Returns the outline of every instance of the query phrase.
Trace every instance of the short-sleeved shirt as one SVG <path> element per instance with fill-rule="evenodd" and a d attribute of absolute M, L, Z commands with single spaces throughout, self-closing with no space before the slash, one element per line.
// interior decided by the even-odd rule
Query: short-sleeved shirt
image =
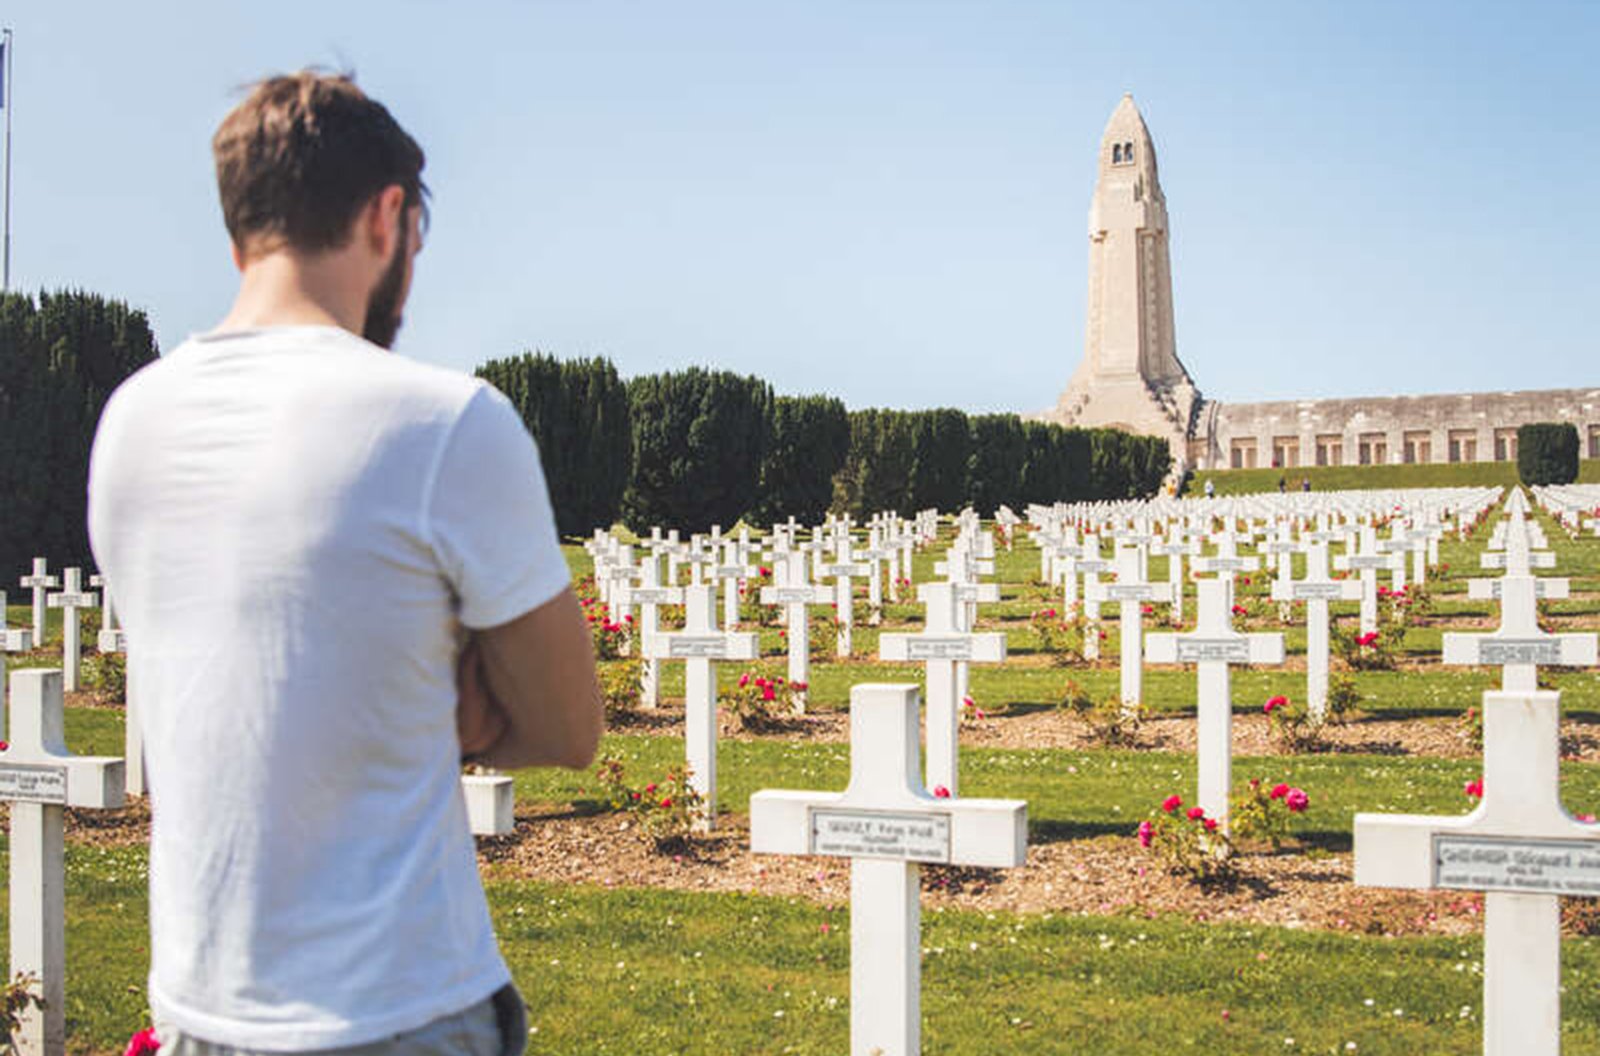
<path fill-rule="evenodd" d="M 195 1037 L 244 1048 L 281 1051 L 358 1045 L 410 1029 L 483 1000 L 510 979 L 491 926 L 459 778 L 455 667 L 462 628 L 496 627 L 544 604 L 569 584 L 536 447 L 510 403 L 488 385 L 461 374 L 408 361 L 335 327 L 294 326 L 197 336 L 129 379 L 109 400 L 94 443 L 89 487 L 91 543 L 127 633 L 130 699 L 144 737 L 153 813 L 150 859 L 151 1005 L 155 1017 Z"/>

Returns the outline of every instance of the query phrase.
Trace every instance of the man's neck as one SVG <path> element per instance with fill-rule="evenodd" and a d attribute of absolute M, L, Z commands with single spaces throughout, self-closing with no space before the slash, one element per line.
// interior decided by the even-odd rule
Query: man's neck
<path fill-rule="evenodd" d="M 326 259 L 309 259 L 285 251 L 268 254 L 246 264 L 242 270 L 239 292 L 228 314 L 216 328 L 216 333 L 276 326 L 335 326 L 359 335 L 364 321 L 366 294 L 344 279 L 344 275 Z"/>

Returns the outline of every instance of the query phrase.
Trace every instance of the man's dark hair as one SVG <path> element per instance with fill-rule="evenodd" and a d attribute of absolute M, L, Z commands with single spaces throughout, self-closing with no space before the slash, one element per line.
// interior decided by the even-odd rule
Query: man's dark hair
<path fill-rule="evenodd" d="M 402 186 L 408 206 L 425 205 L 426 187 L 420 176 L 426 160 L 421 148 L 380 103 L 368 97 L 348 75 L 308 71 L 272 77 L 254 85 L 245 99 L 222 121 L 212 142 L 224 222 L 235 245 L 250 252 L 286 247 L 309 253 L 345 244 L 358 211 L 388 185 Z"/>

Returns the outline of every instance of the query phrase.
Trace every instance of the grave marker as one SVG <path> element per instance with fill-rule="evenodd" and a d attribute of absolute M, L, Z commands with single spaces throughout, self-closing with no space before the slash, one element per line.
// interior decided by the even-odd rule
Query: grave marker
<path fill-rule="evenodd" d="M 7 748 L 0 756 L 0 799 L 10 806 L 10 951 L 12 975 L 29 972 L 39 978 L 46 1008 L 25 1013 L 16 1040 L 22 1056 L 60 1056 L 65 1050 L 64 996 L 66 967 L 65 928 L 64 808 L 113 809 L 123 805 L 123 761 L 115 758 L 74 756 L 66 749 L 63 732 L 63 679 L 60 670 L 30 669 L 10 674 L 10 702 L 5 716 Z"/>
<path fill-rule="evenodd" d="M 703 799 L 697 826 L 709 831 L 715 819 L 717 716 L 718 689 L 715 674 L 716 662 L 730 660 L 755 660 L 758 655 L 758 636 L 750 632 L 719 632 L 715 618 L 715 584 L 702 583 L 685 587 L 686 625 L 682 633 L 656 633 L 643 640 L 643 656 L 685 661 L 685 737 L 689 784 Z"/>
<path fill-rule="evenodd" d="M 1212 579 L 1198 581 L 1197 627 L 1191 634 L 1150 634 L 1146 647 L 1150 662 L 1192 664 L 1197 667 L 1198 711 L 1198 805 L 1227 832 L 1231 783 L 1231 666 L 1238 664 L 1282 664 L 1285 654 L 1282 634 L 1235 632 L 1231 624 L 1232 579 Z"/>
<path fill-rule="evenodd" d="M 751 796 L 751 852 L 769 854 L 842 856 L 851 858 L 851 1056 L 919 1056 L 921 990 L 920 863 L 924 862 L 996 868 L 1020 867 L 1026 856 L 1026 803 L 1017 800 L 934 798 L 918 779 L 918 688 L 910 685 L 857 685 L 851 692 L 851 778 L 844 793 L 765 790 Z"/>

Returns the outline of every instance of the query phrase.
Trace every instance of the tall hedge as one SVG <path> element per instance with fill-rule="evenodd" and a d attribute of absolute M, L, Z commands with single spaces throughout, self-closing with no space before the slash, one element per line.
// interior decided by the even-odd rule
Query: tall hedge
<path fill-rule="evenodd" d="M 561 360 L 545 354 L 528 354 L 485 362 L 475 373 L 506 394 L 537 441 L 560 532 L 568 536 L 587 535 L 593 528 L 611 526 L 618 518 L 632 463 L 632 428 L 628 391 L 612 363 L 604 358 Z"/>
<path fill-rule="evenodd" d="M 106 400 L 121 381 L 159 355 L 147 316 L 122 302 L 78 290 L 33 295 L 14 293 L 0 295 L 0 590 L 16 591 L 15 580 L 27 571 L 34 556 L 47 556 L 53 567 L 92 566 L 86 528 L 88 459 L 94 432 Z"/>
<path fill-rule="evenodd" d="M 633 472 L 623 502 L 628 523 L 638 531 L 656 525 L 699 532 L 717 523 L 729 527 L 756 504 L 763 460 L 770 435 L 774 398 L 770 385 L 756 377 L 692 368 L 681 371 L 637 377 L 627 382 L 632 418 Z"/>
<path fill-rule="evenodd" d="M 850 419 L 843 403 L 838 398 L 823 396 L 798 397 L 778 397 L 774 400 L 770 435 L 762 461 L 757 499 L 753 512 L 759 523 L 773 524 L 792 516 L 803 523 L 816 524 L 826 516 L 833 498 L 833 481 L 850 448 Z"/>
<path fill-rule="evenodd" d="M 1572 423 L 1533 423 L 1520 426 L 1517 435 L 1519 476 L 1525 485 L 1567 484 L 1576 481 L 1579 469 L 1580 440 L 1577 428 Z"/>

